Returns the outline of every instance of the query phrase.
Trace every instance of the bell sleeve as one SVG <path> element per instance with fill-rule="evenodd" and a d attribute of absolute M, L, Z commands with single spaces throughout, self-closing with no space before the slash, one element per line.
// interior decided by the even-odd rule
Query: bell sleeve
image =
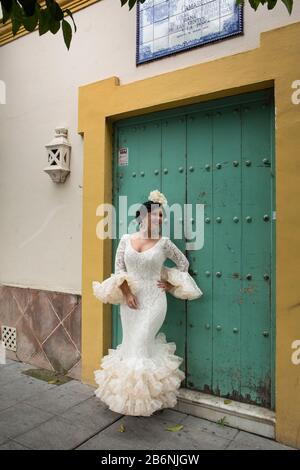
<path fill-rule="evenodd" d="M 166 257 L 172 260 L 176 265 L 176 267 L 172 267 L 162 266 L 161 274 L 161 278 L 168 281 L 174 286 L 168 291 L 175 297 L 186 300 L 192 300 L 200 297 L 204 294 L 188 271 L 189 265 L 189 261 L 179 248 L 167 237 L 164 247 Z"/>
<path fill-rule="evenodd" d="M 126 267 L 125 260 L 126 234 L 124 234 L 121 238 L 118 246 L 116 251 L 115 260 L 115 267 L 114 272 L 108 278 L 101 282 L 97 281 L 92 281 L 93 294 L 96 298 L 104 303 L 117 304 L 124 303 L 124 296 L 122 291 L 120 287 L 125 280 L 126 280 L 132 293 L 136 295 L 136 289 L 134 281 L 128 273 Z"/>

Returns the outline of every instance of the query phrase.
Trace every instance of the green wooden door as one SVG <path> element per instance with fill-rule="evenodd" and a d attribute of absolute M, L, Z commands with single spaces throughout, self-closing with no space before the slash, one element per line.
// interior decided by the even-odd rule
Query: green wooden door
<path fill-rule="evenodd" d="M 169 204 L 204 204 L 204 247 L 200 250 L 186 251 L 190 264 L 190 271 L 205 294 L 201 299 L 185 302 L 168 295 L 168 312 L 161 330 L 165 332 L 169 341 L 176 341 L 178 354 L 185 358 L 182 367 L 186 374 L 185 387 L 274 409 L 274 299 L 275 233 L 273 215 L 275 211 L 274 150 L 274 108 L 272 90 L 264 90 L 168 111 L 120 121 L 115 126 L 114 175 L 114 201 L 117 208 L 119 195 L 128 195 L 128 204 L 146 200 L 150 190 L 158 188 L 167 196 Z M 121 342 L 121 328 L 118 307 L 114 307 L 114 346 Z M 118 150 L 122 147 L 128 148 L 128 166 L 118 166 Z M 181 250 L 185 250 L 185 239 L 174 239 L 173 220 L 171 216 L 171 237 Z M 173 266 L 169 260 L 166 265 Z"/>

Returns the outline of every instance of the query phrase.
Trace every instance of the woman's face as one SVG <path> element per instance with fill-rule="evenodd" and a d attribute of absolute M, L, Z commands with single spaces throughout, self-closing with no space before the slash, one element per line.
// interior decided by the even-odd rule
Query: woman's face
<path fill-rule="evenodd" d="M 156 207 L 158 208 L 152 208 L 152 209 L 147 215 L 147 223 L 153 234 L 159 232 L 162 226 L 163 218 L 163 212 L 161 207 Z"/>

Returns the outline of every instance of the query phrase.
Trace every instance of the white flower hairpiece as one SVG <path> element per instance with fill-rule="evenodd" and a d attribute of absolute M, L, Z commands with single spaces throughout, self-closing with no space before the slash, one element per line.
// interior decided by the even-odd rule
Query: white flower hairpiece
<path fill-rule="evenodd" d="M 162 193 L 158 190 L 154 190 L 152 191 L 151 191 L 148 197 L 148 200 L 150 200 L 154 202 L 157 202 L 163 204 L 167 204 L 167 200 L 163 193 Z"/>

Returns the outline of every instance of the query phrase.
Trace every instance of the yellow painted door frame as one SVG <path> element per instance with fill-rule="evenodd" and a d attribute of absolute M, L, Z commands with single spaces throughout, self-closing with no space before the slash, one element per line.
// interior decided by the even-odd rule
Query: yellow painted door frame
<path fill-rule="evenodd" d="M 96 209 L 103 203 L 112 203 L 112 123 L 118 119 L 181 106 L 266 88 L 274 87 L 276 118 L 275 141 L 276 183 L 276 325 L 276 440 L 300 448 L 300 365 L 292 361 L 293 345 L 300 337 L 300 302 L 298 295 L 300 256 L 299 246 L 300 232 L 299 206 L 300 170 L 300 108 L 295 87 L 300 79 L 300 49 L 297 45 L 300 37 L 300 21 L 290 25 L 262 33 L 260 46 L 255 49 L 144 79 L 120 86 L 119 79 L 115 76 L 79 87 L 78 107 L 78 133 L 84 137 L 82 275 L 82 381 L 95 385 L 93 371 L 99 367 L 99 362 L 111 346 L 111 306 L 99 302 L 92 294 L 92 280 L 101 280 L 109 276 L 113 270 L 112 261 L 112 244 L 110 239 L 103 240 L 97 236 L 97 225 L 101 219 L 101 213 Z"/>

